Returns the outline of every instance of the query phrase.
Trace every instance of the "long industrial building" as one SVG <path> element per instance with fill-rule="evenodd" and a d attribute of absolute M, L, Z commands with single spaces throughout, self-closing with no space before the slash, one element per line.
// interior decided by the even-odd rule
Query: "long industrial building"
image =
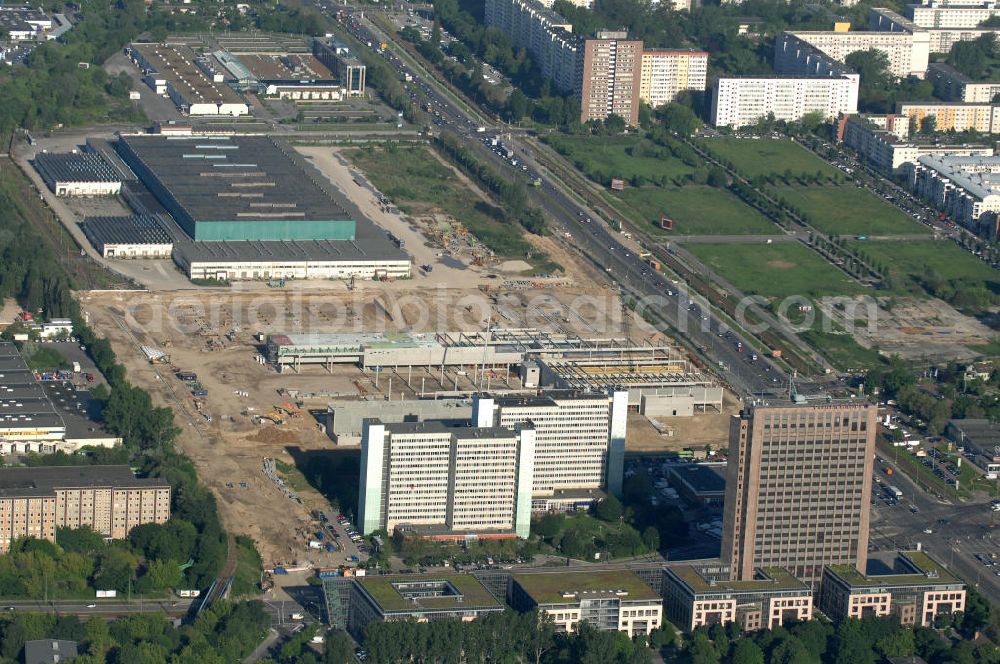
<path fill-rule="evenodd" d="M 216 70 L 208 58 L 197 54 L 188 46 L 180 44 L 160 44 L 132 43 L 125 49 L 141 72 L 143 79 L 156 94 L 170 98 L 181 112 L 193 116 L 217 115 L 237 117 L 250 114 L 250 108 L 237 92 L 225 83 L 223 74 Z"/>
<path fill-rule="evenodd" d="M 128 466 L 65 466 L 61 467 L 21 467 L 0 469 L 0 552 L 8 552 L 14 539 L 30 537 L 55 541 L 57 527 L 78 528 L 88 526 L 110 539 L 124 539 L 135 526 L 147 523 L 165 523 L 170 517 L 170 484 L 159 478 L 136 479 Z"/>
<path fill-rule="evenodd" d="M 288 146 L 272 138 L 257 136 L 193 136 L 125 135 L 116 144 L 117 152 L 182 230 L 174 244 L 174 261 L 192 278 L 232 280 L 258 279 L 407 277 L 410 273 L 410 258 L 323 179 L 322 175 Z"/>
<path fill-rule="evenodd" d="M 531 517 L 532 482 L 535 459 L 535 433 L 529 422 L 515 430 L 497 427 L 448 426 L 436 421 L 388 424 L 376 419 L 366 421 L 362 438 L 361 474 L 359 503 L 359 524 L 366 535 L 380 529 L 392 533 L 398 529 L 409 534 L 441 539 L 456 539 L 498 537 L 528 537 Z"/>
<path fill-rule="evenodd" d="M 50 453 L 57 451 L 74 452 L 84 446 L 113 447 L 121 442 L 120 438 L 106 432 L 87 416 L 88 391 L 76 389 L 69 381 L 40 381 L 28 367 L 13 343 L 0 342 L 0 454 Z"/>

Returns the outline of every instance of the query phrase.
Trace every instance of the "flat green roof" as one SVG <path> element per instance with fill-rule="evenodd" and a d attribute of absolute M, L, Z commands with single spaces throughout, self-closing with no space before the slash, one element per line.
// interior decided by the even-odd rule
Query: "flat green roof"
<path fill-rule="evenodd" d="M 502 608 L 500 603 L 475 577 L 465 574 L 442 574 L 438 575 L 411 575 L 354 577 L 357 581 L 385 612 L 405 611 L 415 612 L 447 609 L 465 609 Z M 426 597 L 413 600 L 402 596 L 393 584 L 404 583 L 432 582 L 435 581 L 449 581 L 462 596 L 461 602 L 456 596 Z"/>
<path fill-rule="evenodd" d="M 786 569 L 775 567 L 763 568 L 759 570 L 766 578 L 743 581 L 737 581 L 721 579 L 712 583 L 694 566 L 688 565 L 679 567 L 670 567 L 671 571 L 694 591 L 698 593 L 737 592 L 750 592 L 772 590 L 798 590 L 809 591 L 809 587 L 805 583 L 791 575 Z"/>
<path fill-rule="evenodd" d="M 635 574 L 626 570 L 613 571 L 559 572 L 518 574 L 513 575 L 515 582 L 538 604 L 555 604 L 569 601 L 561 595 L 567 593 L 626 590 L 629 599 L 660 599 L 660 595 L 652 589 Z"/>
<path fill-rule="evenodd" d="M 905 561 L 909 561 L 917 571 L 913 573 L 897 573 L 877 575 L 862 575 L 853 565 L 831 565 L 827 568 L 843 581 L 853 587 L 870 587 L 874 586 L 946 584 L 962 583 L 959 579 L 935 560 L 922 551 L 899 552 L 899 557 Z M 932 572 L 932 576 L 927 575 Z"/>

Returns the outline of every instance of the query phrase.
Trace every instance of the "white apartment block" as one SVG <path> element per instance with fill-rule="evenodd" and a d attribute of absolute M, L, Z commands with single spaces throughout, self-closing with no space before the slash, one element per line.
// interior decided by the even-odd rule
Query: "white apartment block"
<path fill-rule="evenodd" d="M 864 159 L 884 174 L 894 174 L 916 164 L 918 159 L 923 156 L 991 156 L 994 151 L 988 146 L 978 146 L 918 144 L 907 140 L 909 133 L 909 118 L 892 115 L 868 115 L 854 114 L 840 118 L 840 139 L 844 144 L 853 149 Z"/>
<path fill-rule="evenodd" d="M 782 76 L 802 76 L 819 77 L 830 76 L 837 77 L 855 73 L 841 61 L 833 58 L 811 44 L 790 33 L 784 33 L 775 39 L 774 66 L 776 73 Z"/>
<path fill-rule="evenodd" d="M 838 77 L 757 77 L 719 78 L 713 88 L 711 118 L 713 126 L 737 128 L 754 124 L 773 113 L 775 119 L 790 122 L 798 121 L 810 113 L 817 112 L 827 119 L 837 118 L 841 113 L 857 113 L 858 97 L 858 75 L 852 74 Z"/>
<path fill-rule="evenodd" d="M 1000 213 L 1000 157 L 992 156 L 921 156 L 912 169 L 911 185 L 916 194 L 931 202 L 936 208 L 949 214 L 960 223 L 970 228 L 975 228 L 985 213 Z"/>
<path fill-rule="evenodd" d="M 677 94 L 686 90 L 706 90 L 708 63 L 708 52 L 692 50 L 656 50 L 643 52 L 642 59 L 639 98 L 654 108 L 673 101 Z"/>
<path fill-rule="evenodd" d="M 508 36 L 515 47 L 526 49 L 538 64 L 543 76 L 552 80 L 555 87 L 564 92 L 579 92 L 582 82 L 583 60 L 583 45 L 581 40 L 572 33 L 572 24 L 537 0 L 485 0 L 485 22 L 487 26 L 496 27 Z"/>
<path fill-rule="evenodd" d="M 978 28 L 981 23 L 994 16 L 1000 16 L 1000 4 L 992 0 L 963 0 L 959 2 L 952 2 L 936 0 L 931 0 L 921 4 L 912 4 L 907 6 L 906 11 L 907 16 L 917 25 L 924 28 L 949 29 Z"/>
<path fill-rule="evenodd" d="M 882 8 L 872 8 L 869 17 L 869 29 L 875 31 L 884 31 L 901 32 L 911 34 L 914 39 L 914 45 L 922 44 L 925 39 L 930 53 L 948 53 L 952 47 L 956 42 L 973 40 L 984 34 L 991 33 L 1000 33 L 998 29 L 970 27 L 966 28 L 934 27 L 924 27 L 909 19 L 891 10 Z"/>
<path fill-rule="evenodd" d="M 944 100 L 971 103 L 989 103 L 1000 94 L 1000 81 L 988 82 L 977 82 L 945 63 L 932 63 L 928 68 L 927 78 L 932 82 L 935 95 Z"/>
<path fill-rule="evenodd" d="M 553 391 L 538 397 L 523 397 L 478 395 L 473 404 L 472 422 L 475 426 L 513 429 L 529 422 L 535 431 L 535 449 L 533 491 L 534 496 L 549 496 L 558 490 L 603 489 L 620 496 L 623 478 L 624 452 L 628 404 L 628 391 L 616 391 L 611 394 Z"/>
<path fill-rule="evenodd" d="M 785 33 L 811 45 L 834 60 L 844 62 L 849 55 L 855 52 L 873 49 L 884 52 L 889 60 L 891 73 L 898 77 L 916 76 L 923 78 L 927 68 L 931 51 L 930 46 L 930 35 L 925 31 L 919 30 L 914 32 L 895 22 L 881 21 L 881 13 L 888 10 L 873 9 L 871 17 L 872 24 L 871 31 L 859 32 L 813 31 L 794 31 Z M 911 23 L 897 14 L 892 14 L 907 23 Z"/>
<path fill-rule="evenodd" d="M 918 129 L 926 118 L 931 117 L 935 119 L 935 131 L 941 132 L 950 131 L 960 132 L 969 130 L 985 133 L 1000 133 L 1000 106 L 987 103 L 937 102 L 899 102 L 897 106 L 897 115 L 904 116 Z"/>
<path fill-rule="evenodd" d="M 359 523 L 365 535 L 383 528 L 391 533 L 399 526 L 414 527 L 435 538 L 470 535 L 528 537 L 531 508 L 531 493 L 535 447 L 534 431 L 526 426 L 513 430 L 499 428 L 449 427 L 435 421 L 412 423 L 386 424 L 377 419 L 365 421 L 362 437 L 361 479 L 359 493 Z"/>

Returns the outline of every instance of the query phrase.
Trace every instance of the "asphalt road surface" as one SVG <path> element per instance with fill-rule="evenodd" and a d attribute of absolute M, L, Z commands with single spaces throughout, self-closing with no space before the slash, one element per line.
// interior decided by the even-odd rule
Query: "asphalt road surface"
<path fill-rule="evenodd" d="M 403 78 L 408 73 L 413 81 L 406 84 L 413 100 L 426 99 L 430 101 L 436 127 L 462 137 L 481 159 L 513 179 L 525 179 L 524 171 L 512 165 L 510 161 L 482 144 L 483 136 L 505 134 L 503 144 L 514 151 L 515 158 L 529 167 L 529 173 L 542 181 L 535 200 L 547 213 L 556 236 L 573 235 L 568 244 L 603 269 L 629 294 L 647 305 L 651 312 L 666 323 L 664 331 L 684 341 L 735 389 L 745 395 L 783 392 L 786 381 L 783 371 L 766 357 L 763 348 L 758 348 L 758 361 L 749 361 L 751 343 L 730 330 L 699 295 L 688 292 L 683 284 L 673 284 L 666 276 L 651 269 L 595 213 L 579 203 L 563 183 L 539 166 L 522 140 L 506 126 L 485 126 L 486 132 L 477 132 L 482 125 L 480 115 L 453 101 L 452 96 L 443 92 L 443 85 L 411 57 L 400 55 L 392 47 L 381 53 Z M 357 12 L 346 19 L 345 26 L 361 43 L 392 43 L 392 38 Z M 803 380 L 798 386 L 812 392 L 818 387 Z M 823 381 L 825 385 L 834 386 L 835 377 Z M 738 351 L 737 342 L 742 342 L 744 352 Z"/>

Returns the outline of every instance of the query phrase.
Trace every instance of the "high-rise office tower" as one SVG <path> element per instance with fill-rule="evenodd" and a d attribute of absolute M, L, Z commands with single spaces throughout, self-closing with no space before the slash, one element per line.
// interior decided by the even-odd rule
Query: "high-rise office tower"
<path fill-rule="evenodd" d="M 549 496 L 560 490 L 603 490 L 620 496 L 622 486 L 629 392 L 622 390 L 608 394 L 579 392 L 567 390 L 554 390 L 537 397 L 477 395 L 473 405 L 472 423 L 479 427 L 500 427 L 510 429 L 529 422 L 536 432 L 534 458 L 533 491 L 535 496 Z"/>
<path fill-rule="evenodd" d="M 359 498 L 359 523 L 365 535 L 382 528 L 391 533 L 400 525 L 428 536 L 443 538 L 464 537 L 468 535 L 528 537 L 531 511 L 531 492 L 534 455 L 534 432 L 528 424 L 513 430 L 504 428 L 450 427 L 436 421 L 385 424 L 376 418 L 364 421 Z"/>
<path fill-rule="evenodd" d="M 822 576 L 824 564 L 851 564 L 864 574 L 867 557 L 869 517 L 877 408 L 862 400 L 805 401 L 800 397 L 794 402 L 752 404 L 735 417 L 731 422 L 722 547 L 722 559 L 730 565 L 733 580 L 751 580 L 757 567 L 782 567 L 814 587 Z"/>

